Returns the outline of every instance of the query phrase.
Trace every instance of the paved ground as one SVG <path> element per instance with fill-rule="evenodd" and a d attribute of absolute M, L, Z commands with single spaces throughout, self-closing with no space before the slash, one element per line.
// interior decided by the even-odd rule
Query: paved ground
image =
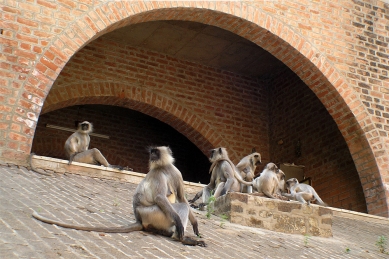
<path fill-rule="evenodd" d="M 43 223 L 32 218 L 31 213 L 35 210 L 45 216 L 68 222 L 76 222 L 82 224 L 104 225 L 109 226 L 125 224 L 134 220 L 132 209 L 132 193 L 137 185 L 111 180 L 103 180 L 70 174 L 54 174 L 54 176 L 45 176 L 14 166 L 0 165 L 0 258 L 153 258 L 389 258 L 388 254 L 380 253 L 376 245 L 379 236 L 384 235 L 389 239 L 389 224 L 381 224 L 335 217 L 333 225 L 334 238 L 307 237 L 245 227 L 226 222 L 214 216 L 210 219 L 206 218 L 205 213 L 196 211 L 202 238 L 209 246 L 205 248 L 185 246 L 168 238 L 142 232 L 136 232 L 125 234 L 103 234 L 66 229 Z M 186 235 L 193 236 L 190 225 Z"/>

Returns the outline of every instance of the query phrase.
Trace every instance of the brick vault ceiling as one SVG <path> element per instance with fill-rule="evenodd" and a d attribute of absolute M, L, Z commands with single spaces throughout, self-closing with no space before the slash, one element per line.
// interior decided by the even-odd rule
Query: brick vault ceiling
<path fill-rule="evenodd" d="M 194 22 L 180 21 L 155 21 L 132 25 L 121 28 L 105 35 L 103 37 L 136 47 L 140 47 L 169 55 L 179 59 L 186 60 L 221 69 L 247 75 L 258 77 L 266 77 L 285 67 L 285 65 L 265 50 L 251 42 L 235 34 L 217 27 Z"/>

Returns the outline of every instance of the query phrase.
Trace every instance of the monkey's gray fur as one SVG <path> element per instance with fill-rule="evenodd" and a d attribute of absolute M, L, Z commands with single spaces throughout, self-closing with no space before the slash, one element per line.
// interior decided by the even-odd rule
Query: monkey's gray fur
<path fill-rule="evenodd" d="M 116 165 L 110 165 L 106 159 L 97 148 L 89 149 L 90 139 L 89 133 L 93 131 L 93 124 L 87 121 L 84 121 L 80 123 L 79 122 L 77 131 L 72 134 L 65 142 L 65 152 L 69 159 L 69 166 L 73 161 L 95 165 L 101 165 L 122 170 L 123 167 Z"/>
<path fill-rule="evenodd" d="M 163 147 L 150 147 L 149 152 L 150 157 L 149 164 L 150 170 L 139 184 L 133 197 L 133 206 L 136 222 L 128 226 L 118 227 L 87 227 L 68 224 L 48 219 L 39 215 L 38 213 L 34 212 L 33 217 L 44 222 L 51 224 L 55 224 L 62 227 L 70 228 L 79 230 L 105 232 L 110 233 L 122 233 L 145 230 L 170 237 L 181 242 L 186 245 L 191 245 L 206 246 L 205 241 L 199 241 L 189 237 L 185 237 L 184 234 L 188 220 L 192 224 L 194 233 L 199 237 L 198 225 L 197 221 L 184 195 L 184 185 L 181 173 L 173 164 L 174 159 L 171 151 L 169 147 L 161 146 Z"/>
<path fill-rule="evenodd" d="M 255 178 L 253 181 L 253 189 L 254 189 L 260 193 L 264 193 L 267 197 L 272 198 L 276 198 L 274 195 L 281 192 L 279 191 L 280 185 L 280 180 L 281 175 L 277 175 L 277 174 L 279 170 L 277 166 L 273 163 L 268 163 L 263 170 L 259 177 Z"/>
<path fill-rule="evenodd" d="M 241 175 L 237 171 L 236 167 L 229 158 L 226 148 L 221 147 L 211 150 L 209 161 L 212 162 L 209 172 L 211 174 L 210 183 L 204 187 L 202 191 L 198 192 L 195 196 L 190 202 L 193 203 L 202 196 L 202 204 L 200 204 L 200 207 L 204 207 L 208 202 L 212 194 L 216 198 L 225 194 L 228 192 L 240 192 L 241 188 L 240 184 L 243 184 L 251 186 L 253 182 L 247 182 L 242 179 Z"/>
<path fill-rule="evenodd" d="M 260 153 L 256 152 L 255 148 L 254 147 L 251 154 L 246 156 L 240 160 L 240 161 L 236 166 L 237 170 L 241 173 L 242 179 L 248 182 L 252 182 L 254 178 L 254 175 L 256 167 L 261 164 L 261 157 Z M 246 193 L 252 193 L 252 186 L 246 186 L 248 185 L 241 184 L 241 192 Z"/>
<path fill-rule="evenodd" d="M 286 187 L 290 192 L 290 194 L 286 193 L 282 193 L 282 195 L 292 200 L 295 200 L 301 202 L 301 203 L 310 205 L 310 202 L 316 200 L 318 204 L 319 204 L 323 206 L 329 206 L 324 202 L 322 200 L 312 186 L 306 184 L 300 183 L 299 182 L 296 178 L 292 178 L 286 181 Z"/>

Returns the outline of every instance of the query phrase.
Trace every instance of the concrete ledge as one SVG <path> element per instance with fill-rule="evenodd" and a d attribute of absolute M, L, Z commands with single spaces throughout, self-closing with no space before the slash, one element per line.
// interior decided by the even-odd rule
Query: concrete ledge
<path fill-rule="evenodd" d="M 214 204 L 214 214 L 219 215 L 225 214 L 229 217 L 230 222 L 251 227 L 261 228 L 284 233 L 308 235 L 326 237 L 332 237 L 332 222 L 333 214 L 332 209 L 316 205 L 306 205 L 296 202 L 289 202 L 261 197 L 240 193 L 229 193 L 226 195 L 218 198 Z"/>
<path fill-rule="evenodd" d="M 70 165 L 68 165 L 68 160 L 63 160 L 49 157 L 33 155 L 31 162 L 35 169 L 40 169 L 52 171 L 58 173 L 70 173 L 87 176 L 108 179 L 120 180 L 136 184 L 139 184 L 145 176 L 145 174 L 131 171 L 121 170 L 99 166 L 82 163 L 74 162 Z M 195 183 L 184 181 L 185 187 L 186 192 L 192 193 L 196 193 L 203 189 L 204 185 L 202 184 Z"/>
<path fill-rule="evenodd" d="M 342 209 L 335 208 L 331 207 L 330 209 L 333 211 L 333 215 L 339 217 L 366 221 L 374 223 L 385 224 L 389 224 L 389 218 L 374 215 L 358 212 Z"/>
<path fill-rule="evenodd" d="M 328 237 L 332 236 L 332 220 L 333 216 L 360 220 L 384 224 L 389 224 L 388 218 L 331 207 L 323 207 L 316 205 L 307 206 L 296 202 L 289 202 L 245 194 L 239 193 L 230 193 L 224 196 L 219 197 L 215 203 L 215 210 L 214 214 L 219 215 L 225 214 L 229 217 L 230 222 L 252 227 L 262 228 L 279 232 Z M 92 177 L 124 181 L 137 184 L 145 177 L 144 173 L 135 172 L 115 169 L 75 162 L 68 166 L 68 160 L 64 160 L 41 156 L 34 155 L 31 162 L 35 168 L 41 169 L 58 173 L 69 173 L 82 175 Z M 186 192 L 193 194 L 203 189 L 205 185 L 191 182 L 184 181 Z"/>

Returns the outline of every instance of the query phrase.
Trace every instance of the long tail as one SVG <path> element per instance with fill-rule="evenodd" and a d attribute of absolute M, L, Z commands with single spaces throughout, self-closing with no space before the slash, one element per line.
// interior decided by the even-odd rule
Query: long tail
<path fill-rule="evenodd" d="M 209 173 L 211 173 L 214 168 L 219 161 L 225 161 L 229 163 L 232 168 L 234 172 L 235 177 L 238 181 L 240 183 L 248 186 L 252 186 L 253 184 L 252 182 L 248 182 L 243 180 L 241 177 L 240 173 L 237 171 L 236 167 L 232 162 L 231 160 L 227 159 L 220 159 L 215 161 L 214 161 L 210 168 Z"/>
<path fill-rule="evenodd" d="M 313 192 L 314 197 L 317 201 L 317 203 L 323 206 L 327 206 L 326 207 L 329 205 L 322 201 L 322 200 L 316 192 L 314 189 Z"/>
<path fill-rule="evenodd" d="M 248 182 L 243 180 L 241 175 L 240 174 L 237 170 L 236 166 L 232 163 L 232 161 L 226 159 L 225 161 L 227 161 L 231 166 L 234 172 L 235 177 L 238 181 L 239 183 L 249 186 L 253 186 L 253 182 Z"/>
<path fill-rule="evenodd" d="M 36 212 L 34 211 L 32 215 L 34 218 L 39 220 L 45 223 L 52 224 L 54 224 L 61 227 L 79 230 L 86 231 L 91 231 L 109 233 L 126 233 L 136 231 L 141 231 L 143 228 L 142 224 L 138 222 L 136 222 L 127 226 L 113 227 L 92 227 L 82 226 L 70 224 L 65 223 L 49 219 L 40 215 Z"/>

